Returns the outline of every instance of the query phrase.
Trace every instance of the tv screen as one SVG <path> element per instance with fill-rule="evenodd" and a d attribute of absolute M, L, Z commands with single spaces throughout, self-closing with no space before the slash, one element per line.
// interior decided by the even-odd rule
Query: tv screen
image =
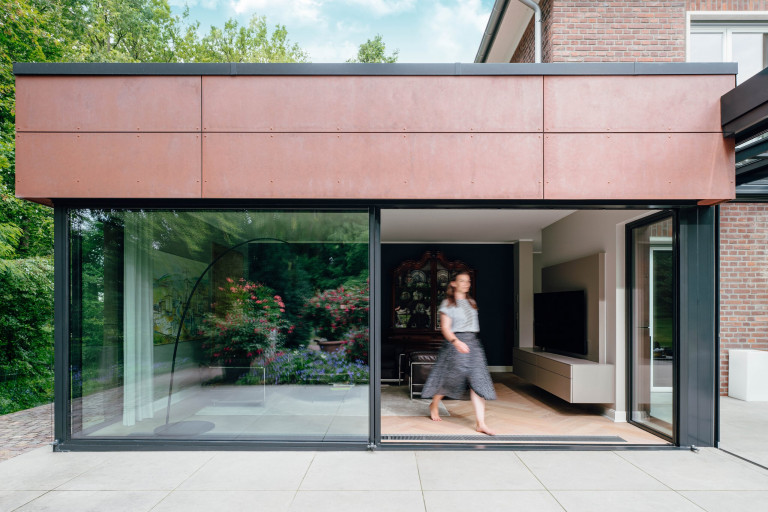
<path fill-rule="evenodd" d="M 587 325 L 586 294 L 584 290 L 577 291 L 551 292 L 534 294 L 534 344 L 546 350 L 570 354 L 587 355 Z"/>

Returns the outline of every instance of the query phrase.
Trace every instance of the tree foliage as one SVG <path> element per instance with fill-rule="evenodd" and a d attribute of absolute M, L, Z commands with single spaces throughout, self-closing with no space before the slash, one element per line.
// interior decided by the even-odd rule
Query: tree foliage
<path fill-rule="evenodd" d="M 373 39 L 369 39 L 364 43 L 361 44 L 358 51 L 357 58 L 350 59 L 346 62 L 371 63 L 396 63 L 398 59 L 399 49 L 394 50 L 391 55 L 386 56 L 386 45 L 381 34 L 377 34 Z"/>
<path fill-rule="evenodd" d="M 0 0 L 0 414 L 50 400 L 52 391 L 50 363 L 52 356 L 52 284 L 53 222 L 51 208 L 15 198 L 15 80 L 12 67 L 14 62 L 307 62 L 309 56 L 296 44 L 289 41 L 286 27 L 278 25 L 270 32 L 265 17 L 253 16 L 245 26 L 231 18 L 222 29 L 212 26 L 207 34 L 200 34 L 199 23 L 190 21 L 187 9 L 181 16 L 173 15 L 167 0 Z M 22 376 L 14 382 L 2 380 L 10 373 Z"/>

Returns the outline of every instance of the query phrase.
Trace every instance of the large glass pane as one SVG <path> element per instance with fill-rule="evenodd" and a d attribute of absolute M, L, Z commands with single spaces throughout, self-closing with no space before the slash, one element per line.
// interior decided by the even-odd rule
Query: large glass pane
<path fill-rule="evenodd" d="M 632 371 L 631 378 L 632 410 L 631 419 L 669 437 L 673 436 L 673 399 L 674 383 L 673 374 L 676 355 L 674 347 L 674 261 L 672 248 L 673 230 L 672 218 L 666 219 L 632 229 L 633 250 L 632 255 L 632 336 L 631 343 Z"/>
<path fill-rule="evenodd" d="M 692 32 L 690 35 L 690 53 L 689 57 L 691 62 L 722 62 L 724 53 L 724 32 Z"/>
<path fill-rule="evenodd" d="M 765 66 L 765 58 L 764 54 L 765 46 L 763 33 L 748 33 L 734 32 L 732 35 L 732 60 L 738 63 L 738 68 L 737 83 L 741 83 L 761 71 Z"/>
<path fill-rule="evenodd" d="M 366 440 L 369 432 L 368 378 L 369 310 L 368 211 L 188 210 L 79 210 L 70 210 L 71 252 L 71 432 L 74 437 L 247 439 L 313 440 L 317 441 Z"/>

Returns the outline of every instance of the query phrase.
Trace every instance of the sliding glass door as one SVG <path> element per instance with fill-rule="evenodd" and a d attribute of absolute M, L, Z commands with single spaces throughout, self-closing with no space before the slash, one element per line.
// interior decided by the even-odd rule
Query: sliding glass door
<path fill-rule="evenodd" d="M 673 216 L 662 214 L 632 225 L 628 229 L 629 251 L 629 296 L 630 348 L 629 383 L 631 411 L 630 421 L 672 440 L 674 433 L 676 344 L 675 297 L 676 272 L 674 242 L 675 238 Z"/>
<path fill-rule="evenodd" d="M 183 439 L 366 442 L 369 438 L 369 210 L 186 209 L 73 209 L 69 210 L 70 260 L 69 354 L 70 358 L 69 433 L 73 439 Z"/>

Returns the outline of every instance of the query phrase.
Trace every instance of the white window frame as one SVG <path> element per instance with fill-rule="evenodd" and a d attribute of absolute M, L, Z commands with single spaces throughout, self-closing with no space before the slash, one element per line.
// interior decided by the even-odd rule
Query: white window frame
<path fill-rule="evenodd" d="M 687 11 L 686 16 L 686 61 L 690 61 L 691 46 L 690 42 L 692 30 L 692 25 L 694 25 L 695 32 L 700 33 L 708 32 L 713 33 L 720 33 L 724 35 L 722 62 L 732 62 L 732 33 L 753 33 L 760 32 L 768 34 L 768 11 Z M 695 26 L 697 21 L 708 21 L 713 22 L 711 28 L 705 26 Z M 764 50 L 764 59 L 768 59 L 768 51 Z"/>

